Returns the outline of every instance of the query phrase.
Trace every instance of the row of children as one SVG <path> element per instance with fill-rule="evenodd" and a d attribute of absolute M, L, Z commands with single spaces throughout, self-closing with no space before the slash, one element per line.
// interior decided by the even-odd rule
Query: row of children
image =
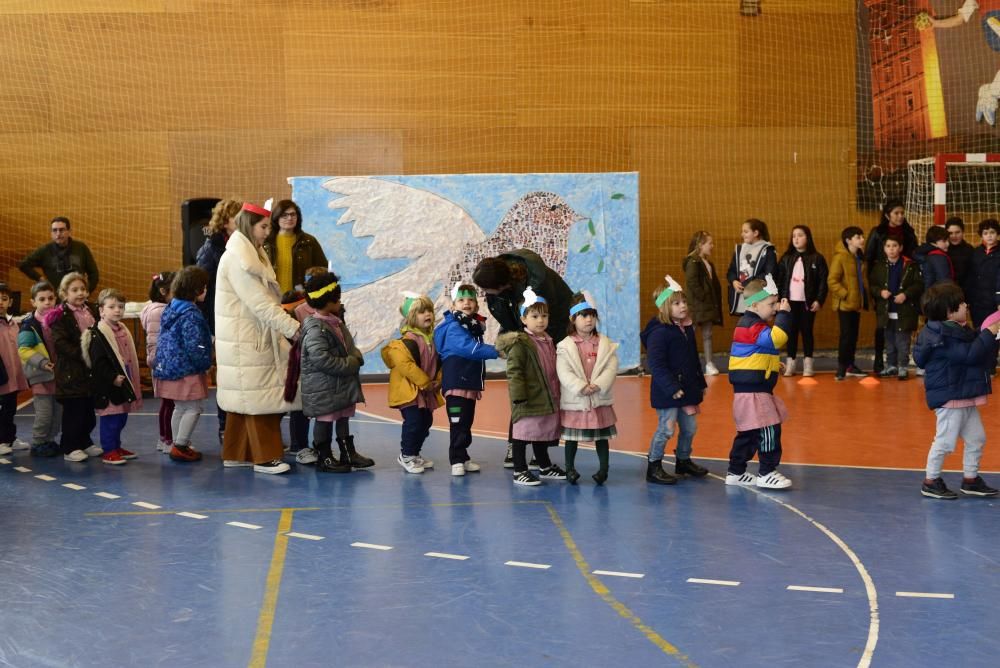
<path fill-rule="evenodd" d="M 983 244 L 974 248 L 964 240 L 964 221 L 952 217 L 944 227 L 934 225 L 927 230 L 924 244 L 918 247 L 915 232 L 905 219 L 903 207 L 899 202 L 888 202 L 883 208 L 882 220 L 866 239 L 861 227 L 845 227 L 830 263 L 817 250 L 809 226 L 796 225 L 792 230 L 786 252 L 778 259 L 765 222 L 755 219 L 745 220 L 727 272 L 730 312 L 738 316 L 745 311 L 743 292 L 748 281 L 774 275 L 781 298 L 788 299 L 792 310 L 784 375 L 791 376 L 798 372 L 798 339 L 801 334 L 803 347 L 802 374 L 813 376 L 814 326 L 816 315 L 829 296 L 840 323 L 836 380 L 867 376 L 855 363 L 861 311 L 873 308 L 877 314 L 875 374 L 908 378 L 909 343 L 918 324 L 920 293 L 926 288 L 943 281 L 955 281 L 969 296 L 971 314 L 976 325 L 998 307 L 1000 264 L 996 252 L 1000 223 L 993 219 L 983 220 L 977 228 Z M 721 324 L 721 287 L 710 256 L 715 245 L 709 232 L 699 231 L 693 237 L 683 264 L 693 319 L 701 333 L 706 375 L 719 373 L 712 361 L 712 327 Z M 887 241 L 894 241 L 894 248 L 886 248 Z"/>

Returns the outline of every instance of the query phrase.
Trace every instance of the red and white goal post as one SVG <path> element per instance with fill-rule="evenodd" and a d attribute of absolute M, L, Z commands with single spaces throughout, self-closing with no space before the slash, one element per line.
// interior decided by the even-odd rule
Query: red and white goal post
<path fill-rule="evenodd" d="M 960 216 L 968 227 L 988 218 L 1000 218 L 1000 153 L 947 153 L 908 162 L 906 213 L 908 219 L 922 240 L 925 231 L 931 224 L 944 225 L 951 216 Z"/>

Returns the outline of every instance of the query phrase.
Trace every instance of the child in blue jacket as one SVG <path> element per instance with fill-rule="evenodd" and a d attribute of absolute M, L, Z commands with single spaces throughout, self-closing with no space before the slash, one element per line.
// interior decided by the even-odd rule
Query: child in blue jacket
<path fill-rule="evenodd" d="M 704 477 L 709 471 L 691 460 L 692 441 L 697 428 L 696 416 L 707 386 L 698 354 L 695 333 L 686 297 L 678 283 L 668 276 L 667 284 L 659 286 L 653 296 L 659 312 L 649 322 L 641 334 L 641 340 L 647 351 L 646 363 L 652 377 L 650 392 L 651 406 L 657 411 L 658 423 L 649 448 L 646 477 L 647 482 L 664 485 L 676 484 L 678 476 Z M 666 443 L 679 428 L 679 434 L 675 452 L 675 477 L 662 469 L 662 459 Z"/>
<path fill-rule="evenodd" d="M 452 475 L 459 476 L 480 470 L 480 466 L 471 460 L 468 450 L 472 437 L 471 430 L 475 415 L 476 401 L 480 399 L 484 389 L 485 361 L 498 358 L 496 348 L 483 342 L 485 318 L 478 314 L 479 309 L 476 288 L 470 284 L 456 284 L 451 293 L 453 310 L 445 313 L 443 320 L 434 330 L 434 343 L 442 362 L 442 388 L 445 398 L 450 431 L 449 457 Z"/>
<path fill-rule="evenodd" d="M 968 308 L 961 290 L 955 283 L 946 282 L 930 286 L 923 297 L 923 311 L 928 321 L 919 335 L 913 352 L 916 364 L 925 370 L 924 382 L 927 404 L 936 413 L 936 433 L 928 455 L 925 479 L 920 493 L 929 498 L 953 500 L 959 495 L 946 487 L 941 475 L 944 457 L 955 450 L 958 438 L 962 438 L 964 444 L 962 493 L 969 496 L 992 497 L 998 495 L 998 490 L 987 486 L 978 470 L 986 435 L 979 413 L 979 406 L 985 405 L 991 390 L 990 370 L 997 354 L 996 336 L 1000 329 L 1000 318 L 995 319 L 979 332 L 967 327 Z"/>

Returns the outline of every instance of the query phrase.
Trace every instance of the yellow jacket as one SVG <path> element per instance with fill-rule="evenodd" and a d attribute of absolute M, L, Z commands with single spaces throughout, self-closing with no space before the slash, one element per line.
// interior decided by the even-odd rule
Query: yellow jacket
<path fill-rule="evenodd" d="M 390 370 L 388 397 L 389 407 L 403 406 L 415 400 L 419 391 L 428 389 L 433 381 L 421 368 L 401 339 L 394 339 L 381 349 L 381 356 L 385 364 Z M 440 364 L 433 380 L 440 386 L 442 378 Z M 439 390 L 435 393 L 437 406 L 442 406 L 445 402 Z"/>

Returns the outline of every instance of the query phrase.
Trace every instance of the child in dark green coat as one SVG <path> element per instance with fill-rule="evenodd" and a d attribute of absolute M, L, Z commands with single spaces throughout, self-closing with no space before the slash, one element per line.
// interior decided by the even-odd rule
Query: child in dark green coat
<path fill-rule="evenodd" d="M 907 368 L 910 352 L 910 342 L 918 323 L 918 303 L 923 290 L 923 279 L 918 265 L 902 255 L 902 246 L 895 237 L 887 237 L 883 243 L 885 259 L 875 261 L 869 276 L 871 293 L 875 299 L 878 327 L 884 329 L 887 359 L 880 375 L 884 377 L 896 376 L 900 380 L 906 380 L 908 376 Z"/>
<path fill-rule="evenodd" d="M 512 453 L 514 464 L 514 484 L 537 487 L 541 481 L 529 472 L 526 457 L 527 444 L 531 442 L 542 479 L 565 480 L 567 475 L 560 467 L 552 463 L 547 448 L 558 445 L 561 433 L 559 409 L 560 386 L 556 368 L 556 352 L 552 339 L 546 332 L 549 319 L 548 305 L 529 288 L 524 291 L 524 300 L 520 308 L 524 331 L 504 333 L 497 341 L 496 350 L 507 358 L 508 389 L 511 402 L 512 438 Z"/>

